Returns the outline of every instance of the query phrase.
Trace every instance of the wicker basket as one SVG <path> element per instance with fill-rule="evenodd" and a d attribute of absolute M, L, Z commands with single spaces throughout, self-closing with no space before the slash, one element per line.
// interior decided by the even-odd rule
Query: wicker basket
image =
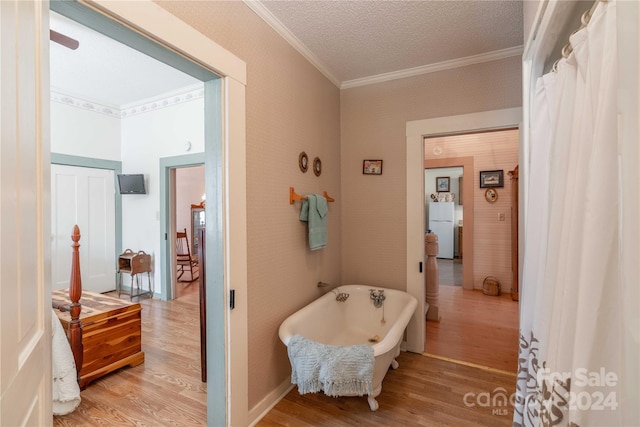
<path fill-rule="evenodd" d="M 487 276 L 483 282 L 483 294 L 491 296 L 499 296 L 501 291 L 500 288 L 500 283 L 497 278 L 491 276 Z"/>

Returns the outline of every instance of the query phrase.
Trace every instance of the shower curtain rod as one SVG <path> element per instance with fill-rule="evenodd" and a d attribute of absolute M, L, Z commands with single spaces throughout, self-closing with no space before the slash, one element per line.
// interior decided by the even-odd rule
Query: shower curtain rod
<path fill-rule="evenodd" d="M 581 25 L 575 30 L 570 34 L 572 35 L 579 31 L 587 26 L 595 10 L 599 3 L 605 3 L 609 0 L 595 0 L 594 4 L 587 10 L 582 14 L 581 19 Z M 569 40 L 563 47 L 561 51 L 562 57 L 556 60 L 553 65 L 551 71 L 556 72 L 559 61 L 564 58 L 565 60 L 570 55 L 573 49 Z"/>

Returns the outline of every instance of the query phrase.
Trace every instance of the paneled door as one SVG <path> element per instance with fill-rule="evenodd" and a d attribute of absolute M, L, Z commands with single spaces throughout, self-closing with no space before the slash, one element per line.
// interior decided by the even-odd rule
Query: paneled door
<path fill-rule="evenodd" d="M 48 266 L 50 258 L 49 229 L 49 130 L 48 27 L 48 2 L 34 1 L 0 1 L 0 118 L 1 139 L 0 150 L 0 409 L 0 426 L 47 426 L 52 424 L 51 396 L 52 378 L 51 324 L 52 320 L 50 272 Z"/>
<path fill-rule="evenodd" d="M 61 165 L 51 165 L 52 261 L 52 281 L 54 290 L 68 287 L 70 265 L 71 261 L 70 238 L 73 225 L 78 224 L 81 233 L 80 250 L 82 285 L 85 290 L 102 293 L 115 289 L 116 260 L 115 249 L 115 195 L 114 172 L 110 170 Z"/>

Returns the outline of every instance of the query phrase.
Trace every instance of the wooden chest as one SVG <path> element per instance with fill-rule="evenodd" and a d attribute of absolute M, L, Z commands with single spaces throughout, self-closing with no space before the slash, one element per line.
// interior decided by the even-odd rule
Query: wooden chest
<path fill-rule="evenodd" d="M 125 366 L 136 366 L 144 362 L 144 354 L 141 349 L 141 307 L 139 303 L 126 302 L 116 298 L 96 293 L 84 291 L 80 301 L 82 305 L 81 318 L 83 338 L 83 362 L 80 374 L 80 387 L 84 389 L 91 381 Z M 54 306 L 61 305 L 69 305 L 68 289 L 53 291 L 52 298 Z M 70 316 L 68 312 L 55 311 L 65 330 L 68 331 Z"/>

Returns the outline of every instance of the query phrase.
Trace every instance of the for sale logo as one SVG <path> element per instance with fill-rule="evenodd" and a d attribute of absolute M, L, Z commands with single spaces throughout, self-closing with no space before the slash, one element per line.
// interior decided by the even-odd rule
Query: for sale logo
<path fill-rule="evenodd" d="M 572 384 L 566 396 L 567 404 L 569 410 L 615 410 L 618 405 L 616 392 L 610 389 L 616 387 L 619 378 L 615 372 L 607 371 L 603 366 L 597 371 L 590 371 L 585 368 L 579 368 L 572 372 L 552 372 L 547 368 L 543 368 L 538 371 L 537 376 L 538 384 L 546 383 L 548 388 L 552 389 L 554 384 L 560 383 L 567 384 Z"/>

